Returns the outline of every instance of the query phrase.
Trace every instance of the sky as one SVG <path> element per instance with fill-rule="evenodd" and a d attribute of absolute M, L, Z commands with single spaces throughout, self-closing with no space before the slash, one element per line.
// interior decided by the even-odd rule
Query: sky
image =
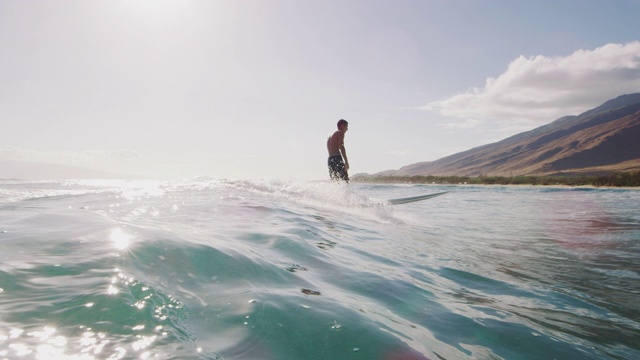
<path fill-rule="evenodd" d="M 326 140 L 342 117 L 350 122 L 345 142 L 352 173 L 374 173 L 424 161 L 431 161 L 541 126 L 566 115 L 576 115 L 623 94 L 640 92 L 640 1 L 632 0 L 522 0 L 0 0 L 0 161 L 35 161 L 157 178 L 191 177 L 328 180 Z"/>

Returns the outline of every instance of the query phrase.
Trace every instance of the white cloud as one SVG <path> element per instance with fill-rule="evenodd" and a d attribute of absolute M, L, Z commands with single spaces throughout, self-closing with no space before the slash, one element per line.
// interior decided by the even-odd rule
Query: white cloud
<path fill-rule="evenodd" d="M 91 166 L 105 162 L 116 161 L 126 161 L 126 160 L 140 157 L 139 153 L 129 150 L 98 150 L 76 151 L 65 150 L 59 151 L 43 151 L 6 146 L 0 146 L 0 160 L 27 161 L 42 162 L 51 163 L 74 166 Z"/>
<path fill-rule="evenodd" d="M 444 129 L 453 130 L 466 129 L 478 127 L 479 125 L 483 123 L 483 121 L 478 119 L 471 118 L 467 118 L 463 120 L 458 122 L 452 122 L 442 123 L 438 125 L 440 127 Z"/>
<path fill-rule="evenodd" d="M 410 156 L 415 154 L 415 152 L 410 150 L 390 150 L 392 151 L 388 151 L 382 152 L 383 155 L 398 156 Z"/>
<path fill-rule="evenodd" d="M 545 124 L 567 115 L 576 115 L 620 95 L 631 93 L 640 92 L 640 42 L 636 41 L 625 44 L 609 44 L 593 50 L 580 50 L 564 57 L 547 57 L 541 55 L 529 58 L 521 56 L 511 62 L 505 72 L 496 78 L 487 79 L 484 88 L 473 88 L 465 93 L 453 96 L 445 100 L 428 103 L 423 109 L 436 111 L 445 116 L 466 119 L 458 124 L 449 124 L 448 127 L 467 127 L 487 122 L 495 123 L 501 127 L 508 126 L 523 130 Z"/>

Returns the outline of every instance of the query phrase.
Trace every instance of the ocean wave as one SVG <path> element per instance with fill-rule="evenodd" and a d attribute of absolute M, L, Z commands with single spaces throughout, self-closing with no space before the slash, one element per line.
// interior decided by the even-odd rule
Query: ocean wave
<path fill-rule="evenodd" d="M 0 358 L 118 358 L 287 359 L 423 359 L 504 358 L 539 359 L 632 358 L 640 354 L 638 309 L 635 302 L 640 284 L 635 268 L 640 250 L 636 244 L 640 230 L 637 193 L 552 191 L 524 188 L 409 186 L 215 179 L 211 178 L 169 182 L 74 181 L 55 183 L 0 183 L 0 189 L 19 199 L 0 203 Z M 449 190 L 447 195 L 427 201 L 395 207 L 385 204 L 387 199 Z"/>

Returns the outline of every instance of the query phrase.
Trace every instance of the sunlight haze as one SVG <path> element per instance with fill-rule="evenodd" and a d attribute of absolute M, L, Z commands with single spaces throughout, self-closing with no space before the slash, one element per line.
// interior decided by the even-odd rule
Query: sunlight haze
<path fill-rule="evenodd" d="M 352 174 L 378 172 L 422 161 L 430 161 L 546 124 L 560 117 L 584 112 L 616 96 L 640 91 L 640 29 L 637 25 L 639 1 L 512 1 L 508 0 L 410 1 L 351 0 L 341 1 L 248 0 L 241 1 L 101 0 L 0 0 L 0 118 L 3 136 L 0 142 L 0 161 L 24 161 L 57 164 L 144 177 L 181 178 L 199 176 L 235 178 L 328 179 L 326 139 L 342 117 L 350 122 L 345 142 Z"/>

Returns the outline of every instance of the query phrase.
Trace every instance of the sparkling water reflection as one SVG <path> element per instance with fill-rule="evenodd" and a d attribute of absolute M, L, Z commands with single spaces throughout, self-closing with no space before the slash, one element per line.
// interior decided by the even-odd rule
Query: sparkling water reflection
<path fill-rule="evenodd" d="M 0 183 L 0 359 L 119 359 L 140 358 L 271 359 L 463 359 L 468 358 L 541 359 L 627 359 L 640 357 L 640 309 L 636 301 L 640 293 L 640 192 L 629 190 L 551 188 L 408 186 L 203 180 L 188 182 L 120 182 Z M 385 205 L 384 199 L 450 190 L 446 195 L 428 201 L 394 207 Z"/>

